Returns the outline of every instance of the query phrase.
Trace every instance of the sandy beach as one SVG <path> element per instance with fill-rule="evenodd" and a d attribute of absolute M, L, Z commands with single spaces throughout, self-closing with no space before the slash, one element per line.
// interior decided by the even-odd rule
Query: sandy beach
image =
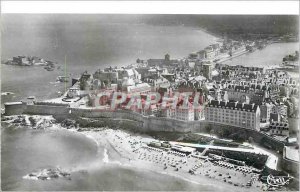
<path fill-rule="evenodd" d="M 166 151 L 146 146 L 150 142 L 155 140 L 151 138 L 135 135 L 120 130 L 116 130 L 105 128 L 99 128 L 87 131 L 79 132 L 94 140 L 97 144 L 105 147 L 104 153 L 107 153 L 107 158 L 102 160 L 107 163 L 119 164 L 119 165 L 141 170 L 150 171 L 175 177 L 196 184 L 206 185 L 208 187 L 212 186 L 214 188 L 217 186 L 220 190 L 225 188 L 234 191 L 262 191 L 265 187 L 260 181 L 254 181 L 252 187 L 248 188 L 246 187 L 246 183 L 257 175 L 253 174 L 248 175 L 214 165 L 213 163 L 204 160 L 191 157 L 181 156 Z M 189 170 L 198 166 L 199 166 L 194 174 L 189 173 Z M 234 182 L 234 177 L 239 178 L 240 183 Z"/>
<path fill-rule="evenodd" d="M 202 158 L 191 156 L 187 156 L 182 153 L 172 151 L 168 149 L 161 149 L 148 146 L 149 142 L 157 141 L 149 136 L 132 133 L 118 129 L 102 128 L 88 128 L 66 129 L 59 124 L 50 116 L 32 116 L 37 121 L 35 129 L 47 129 L 55 131 L 67 130 L 75 134 L 83 135 L 97 144 L 98 153 L 102 153 L 96 161 L 83 167 L 77 166 L 68 171 L 72 173 L 83 170 L 92 170 L 97 167 L 99 168 L 106 164 L 109 166 L 120 166 L 132 170 L 136 170 L 144 172 L 153 172 L 177 178 L 189 182 L 194 185 L 198 185 L 206 188 L 205 191 L 211 187 L 212 191 L 216 191 L 216 187 L 221 190 L 225 188 L 232 191 L 262 191 L 266 187 L 262 182 L 258 181 L 258 174 L 252 173 L 246 174 L 224 166 L 221 166 L 210 161 L 206 160 L 207 156 L 202 156 Z M 27 125 L 30 125 L 29 116 L 25 115 L 24 119 Z M 248 181 L 252 181 L 252 187 L 247 186 Z M 12 119 L 21 118 L 16 116 L 9 120 L 9 122 L 15 121 Z"/>

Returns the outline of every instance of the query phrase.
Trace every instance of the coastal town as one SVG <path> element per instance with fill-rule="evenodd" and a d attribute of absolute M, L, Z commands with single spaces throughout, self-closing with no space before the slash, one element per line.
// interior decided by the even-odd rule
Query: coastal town
<path fill-rule="evenodd" d="M 214 43 L 203 49 L 189 54 L 183 58 L 176 59 L 167 53 L 161 58 L 142 59 L 138 58 L 135 63 L 122 67 L 109 67 L 90 73 L 86 71 L 82 73 L 80 77 L 72 79 L 71 85 L 61 97 L 47 100 L 39 100 L 33 96 L 28 97 L 26 101 L 5 103 L 5 111 L 2 121 L 20 125 L 32 126 L 37 129 L 43 129 L 53 126 L 75 130 L 93 138 L 98 142 L 108 146 L 113 151 L 121 157 L 123 163 L 153 170 L 166 172 L 170 174 L 196 181 L 199 176 L 210 181 L 226 183 L 230 187 L 237 190 L 287 190 L 298 185 L 299 148 L 298 143 L 298 126 L 289 124 L 289 119 L 299 119 L 299 79 L 292 78 L 287 71 L 275 68 L 269 68 L 265 66 L 257 67 L 238 65 L 234 66 L 224 64 L 225 61 L 262 49 L 269 44 L 274 43 L 269 40 L 253 41 L 238 41 L 227 39 L 219 39 Z M 41 170 L 41 173 L 33 173 L 24 177 L 45 180 L 65 176 L 70 177 L 69 173 L 60 173 L 58 168 L 53 171 Z M 292 57 L 283 58 L 284 63 L 293 59 L 293 65 L 298 65 L 299 55 L 296 51 Z M 31 115 L 52 115 L 55 119 L 37 119 Z M 149 134 L 151 138 L 136 136 L 130 132 Z"/>

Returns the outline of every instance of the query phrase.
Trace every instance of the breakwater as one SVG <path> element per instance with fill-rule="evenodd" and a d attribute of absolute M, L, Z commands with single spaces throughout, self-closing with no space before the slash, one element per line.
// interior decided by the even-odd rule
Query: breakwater
<path fill-rule="evenodd" d="M 243 55 L 249 53 L 249 51 L 245 50 L 243 51 L 241 51 L 236 53 L 231 56 L 229 56 L 225 58 L 220 59 L 218 62 L 218 63 L 222 63 L 235 58 Z"/>

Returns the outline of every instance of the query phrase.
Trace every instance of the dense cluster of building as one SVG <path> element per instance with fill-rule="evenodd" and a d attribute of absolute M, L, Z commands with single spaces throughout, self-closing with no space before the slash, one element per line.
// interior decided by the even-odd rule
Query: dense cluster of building
<path fill-rule="evenodd" d="M 133 95 L 140 95 L 144 107 L 146 100 L 146 96 L 153 92 L 157 92 L 161 95 L 161 99 L 156 103 L 152 103 L 149 110 L 145 110 L 135 107 L 129 108 L 141 114 L 187 121 L 195 121 L 204 120 L 222 124 L 256 130 L 263 130 L 272 135 L 289 136 L 287 118 L 298 116 L 298 94 L 299 82 L 289 76 L 287 72 L 276 70 L 266 69 L 262 67 L 230 66 L 218 63 L 218 58 L 223 54 L 229 54 L 233 50 L 244 50 L 247 44 L 239 42 L 232 42 L 229 44 L 213 44 L 198 52 L 189 54 L 188 57 L 181 59 L 171 59 L 169 53 L 162 59 L 151 59 L 145 60 L 137 59 L 136 63 L 120 68 L 114 67 L 109 67 L 102 70 L 98 70 L 93 74 L 84 73 L 79 80 L 74 82 L 68 93 L 68 97 L 85 96 L 89 98 L 88 105 L 93 106 L 93 95 L 102 92 L 107 92 L 112 93 L 120 91 L 128 94 L 126 101 L 118 106 L 124 109 Z M 185 92 L 191 92 L 192 94 L 188 100 L 187 108 L 180 108 L 185 99 L 179 96 L 175 109 L 172 96 L 176 93 L 183 93 Z M 102 105 L 106 105 L 110 104 L 112 98 L 108 93 L 108 97 L 100 101 Z M 196 101 L 201 105 L 194 108 L 195 97 L 195 93 L 200 93 Z M 168 101 L 166 104 L 162 101 Z"/>

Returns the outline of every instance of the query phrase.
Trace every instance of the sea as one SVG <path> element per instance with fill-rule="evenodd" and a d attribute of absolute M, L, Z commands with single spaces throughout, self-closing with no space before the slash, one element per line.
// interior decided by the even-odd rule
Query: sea
<path fill-rule="evenodd" d="M 137 58 L 143 59 L 154 58 L 163 58 L 168 52 L 173 59 L 185 57 L 188 53 L 199 50 L 216 41 L 216 37 L 202 31 L 201 29 L 181 26 L 162 26 L 148 25 L 130 18 L 122 21 L 123 15 L 118 19 L 110 20 L 110 16 L 102 15 L 2 15 L 2 61 L 17 55 L 25 55 L 36 56 L 56 62 L 60 68 L 50 72 L 39 66 L 29 67 L 5 65 L 1 65 L 1 92 L 12 92 L 14 95 L 1 95 L 2 107 L 4 102 L 25 100 L 29 96 L 34 96 L 39 100 L 54 98 L 70 86 L 70 82 L 66 83 L 55 83 L 57 76 L 66 75 L 76 79 L 85 71 L 92 73 L 98 69 L 111 66 L 125 66 L 135 62 Z M 13 127 L 2 123 L 1 130 L 1 186 L 2 190 L 24 191 L 39 190 L 59 191 L 96 190 L 138 191 L 147 190 L 173 191 L 178 190 L 209 190 L 208 186 L 195 184 L 178 178 L 157 173 L 119 165 L 103 164 L 103 157 L 104 150 L 102 146 L 98 146 L 90 139 L 80 134 L 68 131 L 34 130 L 29 127 Z M 23 176 L 37 170 L 58 166 L 64 169 L 73 169 L 71 180 L 63 179 L 58 179 L 47 181 L 22 179 Z"/>
<path fill-rule="evenodd" d="M 245 54 L 240 56 L 224 62 L 224 64 L 233 65 L 256 66 L 254 67 L 276 68 L 281 68 L 280 66 L 282 62 L 283 57 L 284 57 L 290 54 L 294 54 L 296 52 L 294 51 L 299 51 L 299 42 L 292 42 L 288 43 L 277 43 L 271 44 L 264 48 L 265 49 L 257 50 L 251 53 L 249 52 Z M 292 78 L 299 79 L 299 71 L 288 71 Z"/>
<path fill-rule="evenodd" d="M 70 82 L 66 83 L 56 83 L 56 77 L 62 75 L 69 75 L 73 78 L 77 78 L 85 71 L 92 73 L 98 69 L 111 66 L 125 66 L 135 62 L 137 58 L 143 59 L 154 58 L 163 58 L 166 53 L 170 54 L 171 59 L 183 58 L 192 52 L 198 51 L 215 42 L 218 38 L 195 27 L 150 25 L 140 20 L 138 16 L 122 15 L 118 16 L 104 15 L 65 15 L 61 14 L 55 15 L 24 15 L 6 14 L 1 16 L 2 34 L 1 59 L 8 59 L 18 55 L 28 55 L 41 57 L 58 63 L 60 68 L 53 71 L 47 71 L 40 66 L 28 67 L 1 65 L 1 92 L 13 92 L 13 95 L 1 96 L 1 108 L 4 102 L 25 100 L 29 96 L 34 96 L 39 100 L 54 98 L 70 86 Z M 14 127 L 1 123 L 1 189 L 13 191 L 45 190 L 52 191 L 100 190 L 137 191 L 145 190 L 180 191 L 218 190 L 218 188 L 208 187 L 204 183 L 199 185 L 177 178 L 149 171 L 118 165 L 104 164 L 103 159 L 104 148 L 95 144 L 92 140 L 80 134 L 64 130 L 34 130 L 29 127 Z M 241 64 L 258 66 L 275 64 L 279 64 L 284 56 L 298 49 L 299 43 L 277 43 L 257 51 L 226 62 L 228 64 Z M 23 180 L 23 176 L 36 170 L 57 166 L 74 170 L 71 180 L 63 179 L 56 179 L 48 181 Z"/>

